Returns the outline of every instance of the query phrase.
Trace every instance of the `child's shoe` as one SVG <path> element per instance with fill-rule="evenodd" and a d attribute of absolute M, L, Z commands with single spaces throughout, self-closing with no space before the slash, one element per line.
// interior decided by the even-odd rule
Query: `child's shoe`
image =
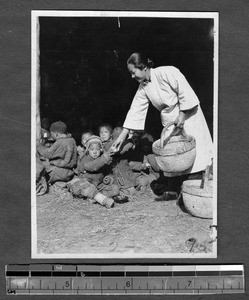
<path fill-rule="evenodd" d="M 124 203 L 125 203 L 129 201 L 129 199 L 126 195 L 120 194 L 121 195 L 113 196 L 113 198 L 116 203 L 121 203 L 119 204 Z"/>
<path fill-rule="evenodd" d="M 92 204 L 96 204 L 97 202 L 95 199 L 91 198 L 89 198 L 89 203 Z"/>
<path fill-rule="evenodd" d="M 67 187 L 67 182 L 59 181 L 58 181 L 54 183 L 53 186 L 60 189 L 63 189 Z"/>
<path fill-rule="evenodd" d="M 103 201 L 102 204 L 103 205 L 107 208 L 109 209 L 110 208 L 114 207 L 114 200 L 111 198 L 106 197 Z"/>
<path fill-rule="evenodd" d="M 36 195 L 39 196 L 43 195 L 47 192 L 48 188 L 47 182 L 44 176 L 42 176 L 38 182 L 36 184 Z"/>

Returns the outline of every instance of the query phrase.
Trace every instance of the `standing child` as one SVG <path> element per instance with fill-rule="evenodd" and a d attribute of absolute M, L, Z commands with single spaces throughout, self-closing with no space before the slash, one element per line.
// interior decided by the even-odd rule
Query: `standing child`
<path fill-rule="evenodd" d="M 54 123 L 50 126 L 50 130 L 51 136 L 55 141 L 53 145 L 49 148 L 42 145 L 41 144 L 37 145 L 37 151 L 43 161 L 46 171 L 49 176 L 49 183 L 53 184 L 58 181 L 63 182 L 68 182 L 73 178 L 74 174 L 73 168 L 76 166 L 77 160 L 77 150 L 75 140 L 67 132 L 67 127 L 65 123 L 59 121 Z"/>

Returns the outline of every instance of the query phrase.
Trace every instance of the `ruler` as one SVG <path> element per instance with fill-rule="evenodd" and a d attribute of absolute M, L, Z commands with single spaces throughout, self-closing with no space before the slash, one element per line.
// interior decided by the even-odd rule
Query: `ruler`
<path fill-rule="evenodd" d="M 49 295 L 53 294 L 62 295 L 67 295 L 132 294 L 202 294 L 245 293 L 244 274 L 244 265 L 100 265 L 80 265 L 64 264 L 60 265 L 52 264 L 31 264 L 29 265 L 6 265 L 5 269 L 6 283 L 6 291 L 8 295 Z"/>

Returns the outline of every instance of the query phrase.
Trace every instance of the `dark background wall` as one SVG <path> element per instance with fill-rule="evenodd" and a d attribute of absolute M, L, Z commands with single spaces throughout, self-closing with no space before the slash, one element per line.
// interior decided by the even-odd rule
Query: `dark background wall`
<path fill-rule="evenodd" d="M 118 123 L 123 123 L 138 85 L 131 77 L 127 69 L 126 62 L 131 53 L 138 51 L 144 52 L 154 61 L 155 67 L 165 65 L 173 65 L 181 70 L 197 94 L 199 98 L 211 132 L 213 128 L 213 60 L 214 51 L 213 30 L 213 19 L 173 18 L 113 17 L 39 17 L 40 31 L 41 97 L 41 117 L 48 117 L 52 122 L 59 119 L 66 122 L 71 132 L 78 142 L 83 126 L 88 126 L 95 131 L 101 122 L 108 122 L 114 126 Z M 156 137 L 160 136 L 161 129 L 160 114 L 154 107 L 150 106 L 146 123 L 146 130 Z"/>

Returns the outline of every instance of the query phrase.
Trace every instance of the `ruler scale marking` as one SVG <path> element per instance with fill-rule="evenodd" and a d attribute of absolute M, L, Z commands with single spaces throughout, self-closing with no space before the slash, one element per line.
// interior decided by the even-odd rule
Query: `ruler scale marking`
<path fill-rule="evenodd" d="M 5 268 L 7 294 L 60 294 L 64 295 L 69 294 L 124 294 L 181 294 L 240 293 L 244 293 L 244 273 L 243 265 L 230 265 L 220 266 L 216 265 L 190 266 L 110 266 L 103 266 L 103 267 L 88 265 L 75 266 L 71 265 L 53 265 L 50 272 L 50 266 L 42 265 L 40 270 L 38 265 L 32 266 L 15 266 L 11 265 Z M 167 274 L 170 276 L 159 276 L 157 275 Z"/>

